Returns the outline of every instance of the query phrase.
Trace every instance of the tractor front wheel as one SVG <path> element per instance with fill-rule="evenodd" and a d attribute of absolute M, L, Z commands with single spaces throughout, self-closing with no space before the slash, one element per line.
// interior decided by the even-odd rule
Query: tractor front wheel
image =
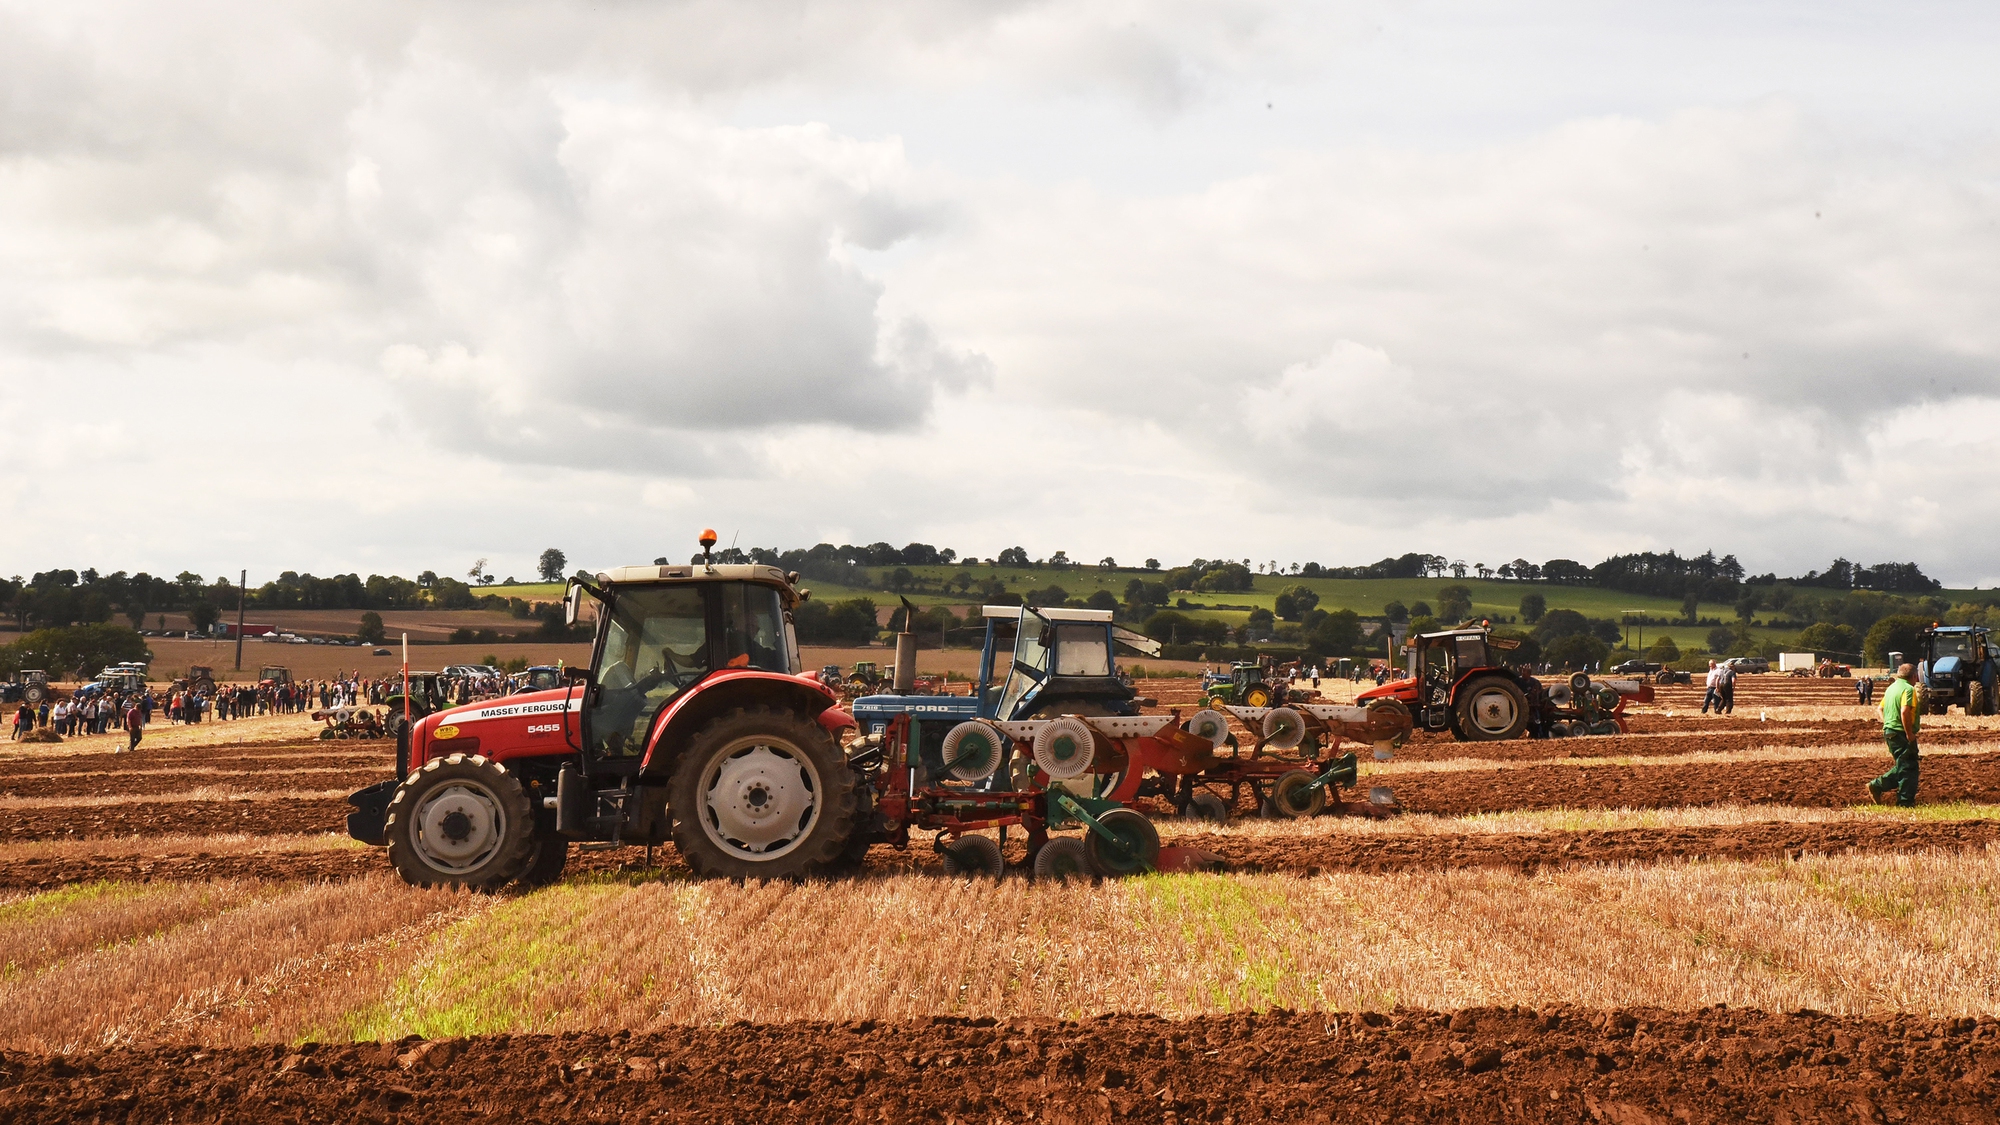
<path fill-rule="evenodd" d="M 698 876 L 732 878 L 803 878 L 838 862 L 856 828 L 856 779 L 837 747 L 819 725 L 795 712 L 748 707 L 726 713 L 698 731 L 678 761 L 668 790 L 673 839 L 682 857 Z"/>
<path fill-rule="evenodd" d="M 1496 741 L 1518 738 L 1526 727 L 1528 712 L 1525 694 L 1518 685 L 1507 679 L 1490 677 L 1475 680 L 1460 690 L 1454 711 L 1454 733 L 1460 741 Z"/>
<path fill-rule="evenodd" d="M 494 890 L 520 876 L 534 854 L 535 828 L 528 798 L 518 779 L 501 764 L 479 755 L 456 754 L 432 760 L 403 780 L 387 806 L 384 833 L 392 866 L 411 885 Z"/>
<path fill-rule="evenodd" d="M 1250 687 L 1244 694 L 1244 705 L 1248 707 L 1267 707 L 1271 705 L 1273 697 L 1270 689 L 1261 685 Z"/>

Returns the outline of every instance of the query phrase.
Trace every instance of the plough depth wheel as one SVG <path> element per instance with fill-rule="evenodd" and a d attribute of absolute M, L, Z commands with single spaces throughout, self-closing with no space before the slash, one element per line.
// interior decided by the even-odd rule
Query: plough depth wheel
<path fill-rule="evenodd" d="M 1106 876 L 1124 876 L 1156 870 L 1161 846 L 1157 830 L 1145 816 L 1130 809 L 1118 808 L 1097 817 L 1103 831 L 1092 830 L 1087 833 L 1085 843 L 1093 868 Z"/>
<path fill-rule="evenodd" d="M 1088 854 L 1082 841 L 1073 837 L 1059 837 L 1048 840 L 1036 853 L 1032 867 L 1035 880 L 1060 882 L 1089 878 L 1093 873 Z"/>
<path fill-rule="evenodd" d="M 1293 770 L 1279 776 L 1273 784 L 1270 800 L 1273 810 L 1283 818 L 1302 819 L 1317 815 L 1324 810 L 1327 798 L 1325 786 L 1314 787 L 1315 775 L 1308 770 Z"/>

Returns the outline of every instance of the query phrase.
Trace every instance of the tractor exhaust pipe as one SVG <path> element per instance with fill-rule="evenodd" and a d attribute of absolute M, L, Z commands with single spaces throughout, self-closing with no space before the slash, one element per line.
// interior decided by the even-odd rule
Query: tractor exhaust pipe
<path fill-rule="evenodd" d="M 916 638 L 912 629 L 915 607 L 903 597 L 904 617 L 903 629 L 896 636 L 896 651 L 891 691 L 901 694 L 908 694 L 914 690 L 916 655 Z"/>

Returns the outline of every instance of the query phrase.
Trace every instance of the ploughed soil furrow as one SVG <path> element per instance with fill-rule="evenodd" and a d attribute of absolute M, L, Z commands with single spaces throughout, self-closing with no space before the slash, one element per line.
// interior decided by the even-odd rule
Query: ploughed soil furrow
<path fill-rule="evenodd" d="M 180 834 L 246 833 L 256 835 L 345 831 L 346 816 L 353 808 L 340 798 L 261 798 L 252 800 L 134 802 L 120 805 L 0 809 L 0 841 L 16 841 Z"/>
<path fill-rule="evenodd" d="M 268 768 L 237 767 L 185 772 L 163 770 L 134 776 L 87 776 L 67 775 L 37 778 L 0 778 L 0 796 L 30 798 L 136 796 L 184 792 L 202 787 L 252 791 L 279 789 L 359 789 L 391 775 L 379 763 L 342 770 L 313 767 L 306 773 L 288 765 Z"/>
<path fill-rule="evenodd" d="M 143 743 L 137 753 L 113 754 L 107 741 L 105 753 L 47 758 L 25 757 L 0 760 L 0 788 L 11 778 L 95 774 L 117 776 L 134 769 L 280 769 L 294 766 L 393 763 L 396 745 L 390 740 L 317 742 L 246 749 L 241 744 L 156 751 Z"/>
<path fill-rule="evenodd" d="M 1711 805 L 1731 802 L 1841 808 L 1868 800 L 1864 785 L 1891 765 L 1886 750 L 1880 757 L 1649 765 L 1538 765 L 1505 769 L 1418 773 L 1387 778 L 1400 804 L 1409 811 L 1449 815 L 1550 808 L 1655 808 Z M 2000 753 L 1924 758 L 1921 763 L 1921 800 L 1929 803 L 2000 800 Z"/>
<path fill-rule="evenodd" d="M 1724 1009 L 1597 1011 L 1555 1005 L 1542 1009 L 1469 1009 L 1454 1013 L 1248 1013 L 1182 1021 L 1128 1014 L 1062 1022 L 943 1017 L 892 1023 L 798 1023 L 383 1043 L 109 1049 L 63 1056 L 0 1053 L 0 1117 L 19 1122 L 244 1118 L 447 1122 L 636 1120 L 834 1122 L 1032 1119 L 1056 1124 L 1113 1121 L 1516 1121 L 1521 1122 L 1988 1121 L 2000 1086 L 2000 1026 L 1993 1019 L 1851 1018 Z"/>
<path fill-rule="evenodd" d="M 1978 849 L 2000 843 L 2000 821 L 1764 823 L 1735 826 L 1509 834 L 1365 834 L 1293 838 L 1202 833 L 1177 836 L 1168 843 L 1212 851 L 1238 870 L 1311 875 L 1329 872 L 1381 873 L 1417 869 L 1506 868 L 1525 872 L 1568 865 L 1698 858 L 1749 859 L 1816 854 Z M 386 852 L 372 848 L 295 852 L 54 857 L 0 860 L 0 890 L 38 890 L 92 880 L 196 882 L 217 879 L 329 881 L 386 871 Z M 656 848 L 651 869 L 645 866 L 643 850 L 632 848 L 587 852 L 572 849 L 565 875 L 611 872 L 688 876 L 673 846 Z M 941 861 L 928 846 L 917 844 L 903 852 L 883 847 L 872 848 L 864 870 L 869 876 L 943 871 Z M 1009 845 L 1010 873 L 1019 877 L 1025 857 L 1018 845 Z"/>
<path fill-rule="evenodd" d="M 1832 823 L 1764 822 L 1744 825 L 1535 833 L 1417 834 L 1362 834 L 1299 838 L 1198 834 L 1176 836 L 1170 843 L 1207 849 L 1228 859 L 1237 869 L 1310 874 L 1335 871 L 1377 873 L 1402 870 L 1501 867 L 1525 871 L 1575 864 L 1660 861 L 1685 858 L 1750 859 L 1850 851 L 1885 852 L 1977 849 L 2000 843 L 2000 821 L 1977 820 L 1948 822 L 1865 821 Z"/>
<path fill-rule="evenodd" d="M 1499 761 L 1527 761 L 1589 757 L 1656 757 L 1705 752 L 1726 753 L 1773 747 L 1815 747 L 1882 743 L 1880 724 L 1812 724 L 1782 725 L 1774 723 L 1708 733 L 1674 731 L 1655 734 L 1635 730 L 1632 736 L 1605 735 L 1558 739 L 1520 739 L 1496 742 L 1458 742 L 1448 735 L 1416 737 L 1396 752 L 1397 760 L 1430 761 L 1472 758 Z M 1924 746 L 1960 746 L 1993 743 L 2000 749 L 2000 730 L 1941 729 L 1922 733 Z M 1351 747 L 1365 758 L 1369 755 L 1366 746 Z"/>

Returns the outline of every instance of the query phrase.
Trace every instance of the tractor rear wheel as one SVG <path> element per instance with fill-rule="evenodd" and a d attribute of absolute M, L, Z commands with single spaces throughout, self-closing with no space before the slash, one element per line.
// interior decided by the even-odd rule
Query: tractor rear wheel
<path fill-rule="evenodd" d="M 47 696 L 47 690 L 44 685 L 36 683 L 30 683 L 23 689 L 22 696 L 24 701 L 31 704 L 39 704 Z"/>
<path fill-rule="evenodd" d="M 1256 685 L 1249 688 L 1244 694 L 1244 705 L 1250 707 L 1267 707 L 1271 705 L 1273 697 L 1271 690 L 1263 685 Z"/>
<path fill-rule="evenodd" d="M 1507 679 L 1494 676 L 1474 680 L 1459 691 L 1454 712 L 1454 733 L 1461 741 L 1494 741 L 1518 738 L 1526 727 L 1528 712 L 1525 694 L 1518 685 Z"/>
<path fill-rule="evenodd" d="M 1969 715 L 1984 715 L 1990 713 L 1991 702 L 1983 682 L 1975 680 L 1968 685 L 1965 713 Z"/>
<path fill-rule="evenodd" d="M 1293 770 L 1279 776 L 1273 784 L 1270 799 L 1271 806 L 1278 815 L 1292 820 L 1314 817 L 1324 810 L 1326 803 L 1326 787 L 1309 788 L 1316 776 L 1308 770 Z"/>
<path fill-rule="evenodd" d="M 668 789 L 673 839 L 684 860 L 698 876 L 733 878 L 803 878 L 837 862 L 856 829 L 856 778 L 832 740 L 814 721 L 791 711 L 747 707 L 725 713 L 698 731 L 677 763 Z"/>
<path fill-rule="evenodd" d="M 535 840 L 534 817 L 522 785 L 504 766 L 479 755 L 455 754 L 431 761 L 409 775 L 397 789 L 386 810 L 385 832 L 390 862 L 404 880 L 412 885 L 494 890 L 520 876 L 532 857 Z"/>

